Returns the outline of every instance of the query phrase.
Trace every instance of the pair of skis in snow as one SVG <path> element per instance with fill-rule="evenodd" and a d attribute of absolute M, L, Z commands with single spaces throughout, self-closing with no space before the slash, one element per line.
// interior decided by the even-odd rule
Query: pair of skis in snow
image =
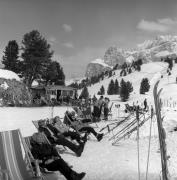
<path fill-rule="evenodd" d="M 163 122 L 164 117 L 161 117 L 161 111 L 162 103 L 160 99 L 160 95 L 162 91 L 162 89 L 158 90 L 159 80 L 155 85 L 153 91 L 154 100 L 155 106 L 155 110 L 157 121 L 158 130 L 159 140 L 160 147 L 161 159 L 162 175 L 162 180 L 169 180 L 169 174 L 167 164 L 168 157 L 167 154 L 166 141 L 165 143 L 166 135 L 165 130 L 164 130 L 162 122 Z"/>

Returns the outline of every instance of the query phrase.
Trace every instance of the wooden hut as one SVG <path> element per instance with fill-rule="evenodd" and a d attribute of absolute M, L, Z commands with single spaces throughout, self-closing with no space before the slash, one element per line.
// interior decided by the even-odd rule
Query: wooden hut
<path fill-rule="evenodd" d="M 49 85 L 47 86 L 34 86 L 31 88 L 33 95 L 34 99 L 35 97 L 40 98 L 45 98 L 45 100 L 50 101 L 52 100 L 61 101 L 59 102 L 63 101 L 67 101 L 69 97 L 70 98 L 74 99 L 73 98 L 75 97 L 76 89 L 71 87 L 59 85 Z"/>

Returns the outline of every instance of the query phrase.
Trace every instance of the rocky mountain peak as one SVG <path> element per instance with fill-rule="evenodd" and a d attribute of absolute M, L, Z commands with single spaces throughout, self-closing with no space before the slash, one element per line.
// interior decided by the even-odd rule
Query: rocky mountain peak
<path fill-rule="evenodd" d="M 142 59 L 144 63 L 152 61 L 158 61 L 162 58 L 166 56 L 171 56 L 175 58 L 176 58 L 177 54 L 177 36 L 167 35 L 158 35 L 153 39 L 144 41 L 143 43 L 136 45 L 138 46 L 134 49 L 127 50 L 114 46 L 109 47 L 106 51 L 103 59 L 104 63 L 108 65 L 108 67 L 112 66 L 112 67 L 116 65 L 117 64 L 121 65 L 125 62 L 130 63 L 139 59 Z M 93 67 L 96 65 L 92 61 L 88 66 L 86 71 L 86 75 L 90 75 L 94 76 L 95 74 L 96 73 L 101 73 L 102 69 L 104 71 L 105 69 L 103 65 L 97 64 L 97 68 Z M 101 67 L 98 72 L 97 72 L 98 66 Z"/>

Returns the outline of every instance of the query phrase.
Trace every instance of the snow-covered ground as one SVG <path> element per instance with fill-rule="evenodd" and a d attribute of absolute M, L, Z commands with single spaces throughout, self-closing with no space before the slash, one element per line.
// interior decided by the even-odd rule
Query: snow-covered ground
<path fill-rule="evenodd" d="M 126 125 L 125 124 L 118 127 L 112 132 L 110 134 L 106 134 L 101 142 L 97 142 L 95 138 L 91 135 L 85 146 L 83 153 L 81 157 L 77 157 L 69 151 L 61 156 L 68 162 L 73 165 L 73 168 L 79 172 L 83 171 L 86 172 L 85 180 L 138 180 L 138 163 L 137 136 L 135 131 L 131 136 L 121 140 L 113 146 L 114 139 L 108 140 Z M 152 91 L 154 83 L 160 78 L 160 81 L 159 88 L 163 88 L 161 96 L 163 104 L 162 109 L 162 116 L 165 116 L 163 123 L 167 136 L 166 142 L 167 144 L 167 153 L 169 157 L 168 163 L 168 167 L 170 175 L 170 179 L 177 180 L 177 132 L 171 132 L 177 125 L 177 86 L 176 82 L 177 70 L 177 65 L 173 68 L 171 77 L 166 75 L 166 70 L 167 64 L 158 62 L 142 65 L 142 72 L 135 72 L 123 78 L 132 82 L 134 89 L 133 93 L 131 94 L 129 103 L 137 102 L 140 106 L 146 96 L 149 105 L 153 105 L 153 100 Z M 32 120 L 37 120 L 43 118 L 49 118 L 56 115 L 63 117 L 65 112 L 69 107 L 53 107 L 31 108 L 12 108 L 0 107 L 0 131 L 4 131 L 4 130 L 20 128 L 23 136 L 28 136 L 37 131 L 32 124 Z M 155 116 L 152 122 L 152 133 L 150 150 L 150 154 L 148 174 L 148 180 L 161 180 L 161 163 L 159 149 L 157 126 Z M 139 153 L 140 157 L 140 172 L 141 180 L 146 179 L 146 174 L 149 138 L 150 130 L 150 118 L 140 129 Z M 111 100 L 114 104 L 112 109 L 113 115 L 111 121 L 97 123 L 99 127 L 94 129 L 97 131 L 106 126 L 107 124 L 120 121 L 121 117 L 125 117 L 128 115 L 124 113 L 124 103 L 121 102 L 118 96 L 110 96 Z M 139 86 L 140 82 L 143 77 L 148 77 L 150 81 L 151 87 L 150 91 L 145 95 L 139 95 Z M 89 92 L 95 95 L 103 83 L 106 88 L 111 79 L 105 79 L 105 80 L 89 88 Z M 121 109 L 116 108 L 115 104 L 121 104 Z M 112 77 L 115 78 L 121 79 L 118 75 L 119 73 L 117 70 L 117 77 Z M 134 117 L 132 117 L 128 122 L 132 121 Z M 61 180 L 61 175 L 57 178 Z M 102 132 L 106 133 L 106 129 Z M 164 78 L 161 78 L 162 74 Z"/>

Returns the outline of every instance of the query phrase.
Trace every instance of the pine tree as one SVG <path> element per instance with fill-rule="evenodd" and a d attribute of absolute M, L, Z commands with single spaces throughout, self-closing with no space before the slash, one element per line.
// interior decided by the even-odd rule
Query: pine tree
<path fill-rule="evenodd" d="M 46 84 L 64 85 L 65 83 L 65 76 L 63 70 L 64 69 L 60 66 L 59 62 L 55 61 L 51 61 L 53 62 L 50 62 L 47 68 L 46 75 L 45 73 L 42 77 Z"/>
<path fill-rule="evenodd" d="M 117 79 L 115 80 L 114 89 L 114 94 L 119 94 L 119 88 L 120 90 L 119 84 Z"/>
<path fill-rule="evenodd" d="M 50 44 L 48 44 L 46 39 L 36 30 L 34 30 L 24 35 L 22 42 L 22 51 L 23 51 L 21 56 L 23 60 L 23 62 L 22 77 L 24 78 L 24 82 L 26 83 L 28 87 L 31 87 L 32 82 L 35 80 L 40 79 L 45 73 L 46 75 L 47 68 L 50 62 L 51 62 L 51 58 L 53 54 L 53 51 L 50 50 Z"/>
<path fill-rule="evenodd" d="M 110 69 L 109 73 L 109 77 L 113 76 L 112 75 L 112 71 Z"/>
<path fill-rule="evenodd" d="M 16 41 L 14 40 L 10 41 L 9 41 L 7 46 L 5 48 L 4 54 L 2 58 L 2 64 L 4 64 L 4 69 L 10 70 L 16 73 L 19 73 L 20 69 L 19 70 L 20 66 L 19 68 L 20 64 L 20 61 L 18 60 L 19 56 L 19 47 Z"/>
<path fill-rule="evenodd" d="M 105 94 L 105 90 L 103 84 L 100 89 L 100 95 L 104 95 Z"/>
<path fill-rule="evenodd" d="M 130 81 L 125 82 L 127 83 L 127 86 L 129 93 L 133 92 L 133 87 L 131 82 L 130 84 Z"/>
<path fill-rule="evenodd" d="M 97 99 L 95 95 L 95 93 L 92 99 L 94 101 L 98 100 Z"/>
<path fill-rule="evenodd" d="M 148 92 L 150 88 L 149 80 L 147 78 L 143 78 L 141 82 L 140 89 L 140 94 L 145 94 L 145 92 Z"/>
<path fill-rule="evenodd" d="M 132 71 L 131 66 L 128 70 L 128 72 L 129 74 L 133 72 Z"/>
<path fill-rule="evenodd" d="M 88 99 L 89 97 L 89 93 L 87 87 L 85 86 L 82 91 L 79 98 L 82 99 L 80 98 Z"/>
<path fill-rule="evenodd" d="M 120 64 L 116 64 L 113 68 L 113 70 L 117 70 L 119 65 Z"/>
<path fill-rule="evenodd" d="M 127 101 L 129 97 L 130 93 L 128 87 L 127 88 L 127 84 L 122 78 L 120 85 L 120 97 L 123 102 Z"/>
<path fill-rule="evenodd" d="M 109 95 L 113 95 L 114 93 L 114 82 L 111 78 L 111 80 L 108 86 L 107 94 Z"/>

